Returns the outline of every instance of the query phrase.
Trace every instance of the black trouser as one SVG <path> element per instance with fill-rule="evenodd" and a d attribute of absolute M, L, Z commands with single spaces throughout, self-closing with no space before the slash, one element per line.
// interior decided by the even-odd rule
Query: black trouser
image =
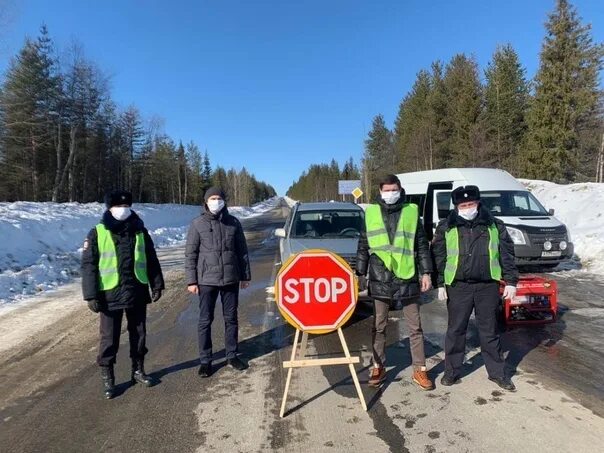
<path fill-rule="evenodd" d="M 103 366 L 108 366 L 115 363 L 120 341 L 120 337 L 123 314 L 125 311 L 127 322 L 127 328 L 129 336 L 130 348 L 130 357 L 134 360 L 143 359 L 145 355 L 148 351 L 146 347 L 146 304 L 140 303 L 131 308 L 100 312 L 100 343 L 99 354 L 97 358 L 98 365 Z"/>
<path fill-rule="evenodd" d="M 445 371 L 448 376 L 459 377 L 465 353 L 466 336 L 469 319 L 474 309 L 480 339 L 481 353 L 489 376 L 495 378 L 504 378 L 505 362 L 502 355 L 497 323 L 497 312 L 500 301 L 499 288 L 498 282 L 477 283 L 454 282 L 454 286 L 447 286 L 448 300 L 447 304 L 448 312 L 448 327 L 445 342 Z"/>
<path fill-rule="evenodd" d="M 223 286 L 199 286 L 199 302 L 200 312 L 198 328 L 198 335 L 200 358 L 202 364 L 208 363 L 212 361 L 212 348 L 211 327 L 214 317 L 214 312 L 217 299 L 220 294 L 223 310 L 223 316 L 225 324 L 225 349 L 226 359 L 236 358 L 238 342 L 238 319 L 237 315 L 239 288 L 238 284 Z"/>

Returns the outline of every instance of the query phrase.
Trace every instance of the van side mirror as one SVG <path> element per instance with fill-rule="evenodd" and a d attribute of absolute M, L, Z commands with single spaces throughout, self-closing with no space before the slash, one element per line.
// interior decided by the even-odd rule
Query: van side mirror
<path fill-rule="evenodd" d="M 553 216 L 555 214 L 555 210 L 551 208 L 549 209 L 548 210 L 549 215 Z"/>
<path fill-rule="evenodd" d="M 283 228 L 276 228 L 274 232 L 274 236 L 281 238 L 285 238 L 286 236 L 285 229 Z"/>

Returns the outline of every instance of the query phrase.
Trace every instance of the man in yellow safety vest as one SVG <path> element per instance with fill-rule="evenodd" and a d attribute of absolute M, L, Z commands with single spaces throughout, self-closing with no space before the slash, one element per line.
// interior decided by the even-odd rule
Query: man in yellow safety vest
<path fill-rule="evenodd" d="M 140 217 L 131 208 L 133 195 L 124 191 L 113 191 L 104 198 L 107 208 L 100 223 L 90 231 L 83 245 L 81 269 L 83 296 L 92 312 L 100 314 L 100 344 L 97 362 L 100 367 L 104 394 L 108 400 L 115 396 L 115 385 L 114 366 L 119 346 L 122 319 L 125 311 L 127 321 L 130 344 L 130 356 L 132 360 L 132 382 L 150 386 L 154 384 L 152 378 L 144 372 L 144 357 L 147 352 L 146 343 L 146 305 L 159 299 L 164 288 L 164 282 L 160 265 L 151 239 Z"/>
<path fill-rule="evenodd" d="M 365 214 L 365 227 L 359 239 L 356 268 L 357 274 L 368 278 L 368 293 L 373 298 L 374 313 L 372 330 L 373 366 L 370 372 L 369 385 L 377 388 L 385 379 L 385 353 L 386 331 L 389 309 L 402 309 L 409 332 L 413 370 L 412 381 L 425 390 L 431 390 L 434 386 L 427 374 L 423 332 L 421 324 L 419 297 L 421 292 L 428 291 L 431 287 L 432 261 L 427 240 L 417 205 L 405 202 L 405 195 L 398 177 L 392 174 L 386 176 L 380 183 L 380 197 L 376 204 L 368 205 Z"/>
<path fill-rule="evenodd" d="M 500 302 L 499 288 L 501 280 L 505 281 L 504 298 L 509 299 L 515 297 L 518 272 L 514 259 L 514 247 L 504 224 L 493 216 L 489 210 L 480 203 L 480 192 L 478 186 L 457 187 L 451 194 L 455 208 L 437 227 L 433 243 L 433 249 L 438 275 L 438 298 L 447 301 L 448 325 L 445 341 L 445 373 L 441 380 L 442 385 L 449 386 L 459 382 L 465 353 L 467 327 L 472 311 L 474 311 L 481 345 L 481 353 L 489 378 L 506 391 L 515 391 L 515 386 L 505 372 L 505 362 L 502 354 L 497 324 L 497 312 Z"/>

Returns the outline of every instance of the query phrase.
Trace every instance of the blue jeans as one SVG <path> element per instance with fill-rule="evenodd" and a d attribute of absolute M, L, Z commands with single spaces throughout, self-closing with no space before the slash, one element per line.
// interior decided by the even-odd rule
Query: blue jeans
<path fill-rule="evenodd" d="M 200 356 L 200 363 L 205 364 L 212 362 L 212 349 L 211 326 L 214 318 L 215 304 L 220 294 L 223 310 L 223 316 L 225 324 L 225 353 L 227 359 L 235 358 L 237 353 L 238 339 L 238 321 L 237 312 L 238 306 L 239 284 L 224 286 L 199 286 L 199 303 L 200 311 L 198 327 L 198 336 Z"/>

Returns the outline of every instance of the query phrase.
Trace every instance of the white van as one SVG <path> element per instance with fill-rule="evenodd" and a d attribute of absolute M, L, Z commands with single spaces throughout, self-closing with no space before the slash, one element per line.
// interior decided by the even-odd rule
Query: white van
<path fill-rule="evenodd" d="M 481 194 L 481 203 L 490 210 L 492 214 L 504 222 L 515 245 L 516 261 L 518 265 L 538 265 L 544 267 L 554 267 L 561 262 L 572 258 L 574 249 L 568 230 L 565 225 L 555 218 L 553 209 L 546 210 L 536 198 L 517 180 L 505 170 L 482 168 L 451 168 L 398 174 L 409 201 L 418 204 L 423 214 L 423 220 L 429 240 L 433 237 L 433 232 L 440 220 L 446 218 L 453 207 L 451 200 L 451 191 L 459 186 L 474 185 L 479 187 Z"/>

